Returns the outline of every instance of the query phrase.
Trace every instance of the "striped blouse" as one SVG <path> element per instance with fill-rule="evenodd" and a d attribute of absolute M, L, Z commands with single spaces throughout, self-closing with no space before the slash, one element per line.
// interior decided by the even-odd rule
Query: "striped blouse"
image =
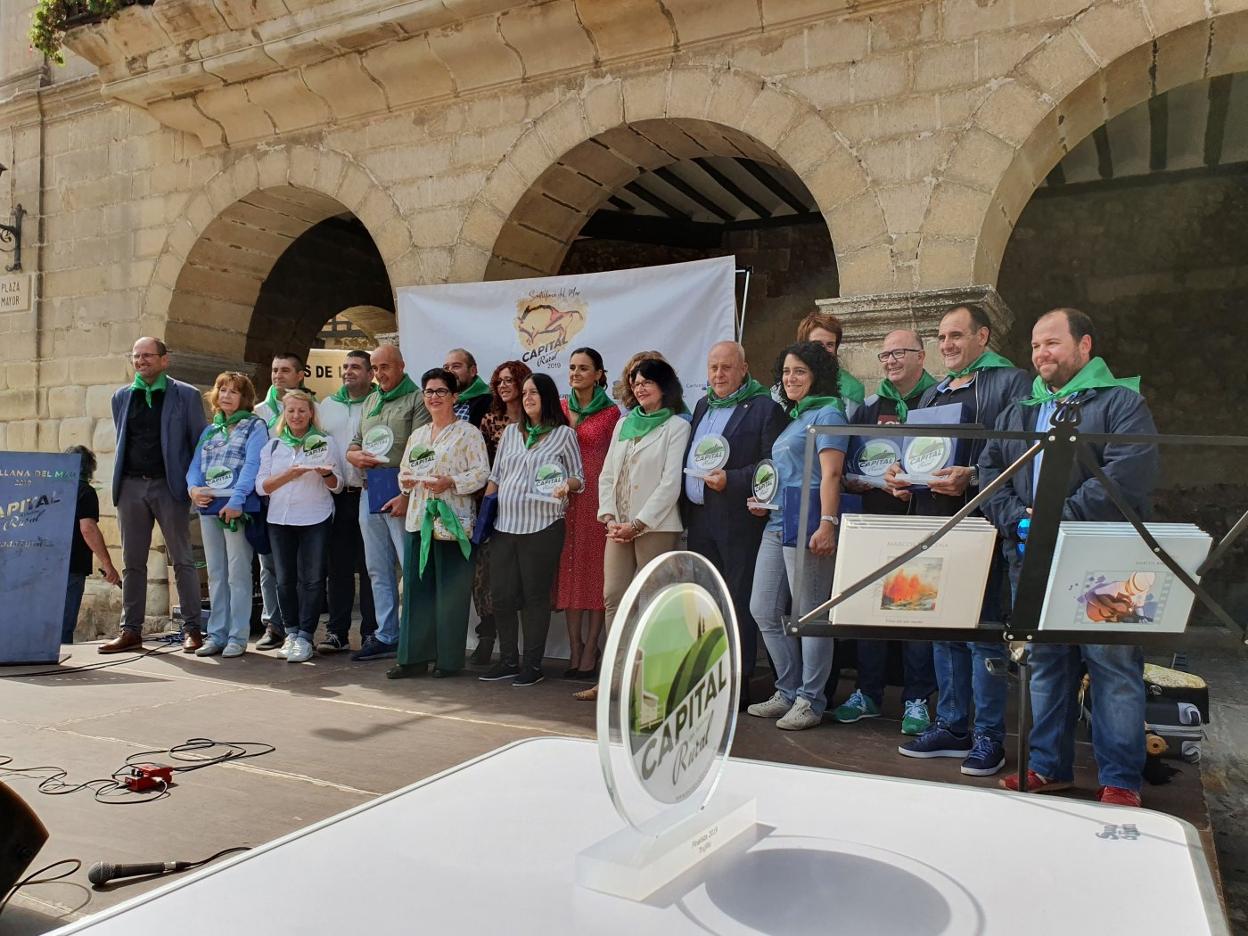
<path fill-rule="evenodd" d="M 527 534 L 539 532 L 563 517 L 566 501 L 556 503 L 532 498 L 530 494 L 535 493 L 534 480 L 539 468 L 545 465 L 558 464 L 567 479 L 575 478 L 584 483 L 583 469 L 575 431 L 566 426 L 558 426 L 542 436 L 532 448 L 526 448 L 519 424 L 510 424 L 503 432 L 490 478 L 498 487 L 498 514 L 494 526 L 499 531 L 512 534 Z"/>

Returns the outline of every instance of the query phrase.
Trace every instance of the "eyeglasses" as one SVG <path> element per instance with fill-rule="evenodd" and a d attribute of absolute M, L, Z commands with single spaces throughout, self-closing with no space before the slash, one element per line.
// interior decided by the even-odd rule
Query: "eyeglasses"
<path fill-rule="evenodd" d="M 888 362 L 889 360 L 902 361 L 906 353 L 921 353 L 923 349 L 917 349 L 904 348 L 880 352 L 876 358 L 882 363 Z"/>
<path fill-rule="evenodd" d="M 422 391 L 424 398 L 434 398 L 441 399 L 447 397 L 452 393 L 448 388 L 432 388 L 430 389 L 425 389 Z"/>
<path fill-rule="evenodd" d="M 497 383 L 499 386 L 510 385 L 514 385 L 518 382 L 513 378 L 509 376 L 498 377 Z"/>
<path fill-rule="evenodd" d="M 631 386 L 634 390 L 646 388 L 657 388 L 658 384 L 654 381 L 649 379 L 642 378 L 633 381 Z"/>

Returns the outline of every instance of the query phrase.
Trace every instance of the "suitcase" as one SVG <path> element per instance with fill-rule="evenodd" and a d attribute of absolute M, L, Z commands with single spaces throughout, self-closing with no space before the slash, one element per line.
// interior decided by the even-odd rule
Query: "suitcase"
<path fill-rule="evenodd" d="M 1165 741 L 1165 750 L 1160 752 L 1160 756 L 1182 760 L 1196 765 L 1201 759 L 1201 742 L 1203 738 L 1203 719 L 1197 706 L 1189 702 L 1162 700 L 1148 702 L 1146 706 L 1146 731 Z"/>
<path fill-rule="evenodd" d="M 1208 724 L 1210 720 L 1208 685 L 1201 677 L 1179 670 L 1146 663 L 1144 667 L 1144 679 L 1149 703 L 1159 702 L 1186 703 L 1195 707 L 1200 717 L 1200 724 Z"/>

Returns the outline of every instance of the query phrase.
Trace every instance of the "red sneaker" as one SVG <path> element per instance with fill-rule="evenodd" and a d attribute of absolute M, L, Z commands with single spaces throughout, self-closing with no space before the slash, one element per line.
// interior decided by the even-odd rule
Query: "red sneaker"
<path fill-rule="evenodd" d="M 1050 780 L 1029 769 L 1027 773 L 1027 793 L 1053 793 L 1071 788 L 1074 783 L 1062 781 Z M 1018 773 L 1012 773 L 999 781 L 999 787 L 1014 792 L 1019 792 Z"/>
<path fill-rule="evenodd" d="M 1111 786 L 1105 786 L 1098 789 L 1098 800 L 1104 804 L 1134 807 L 1141 807 L 1142 801 L 1139 792 Z"/>

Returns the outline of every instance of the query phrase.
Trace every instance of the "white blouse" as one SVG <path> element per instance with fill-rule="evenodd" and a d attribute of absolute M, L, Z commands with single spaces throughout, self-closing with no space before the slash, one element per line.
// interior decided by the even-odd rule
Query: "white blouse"
<path fill-rule="evenodd" d="M 324 444 L 310 452 L 287 445 L 276 439 L 270 440 L 263 449 L 255 487 L 257 494 L 269 496 L 268 522 L 281 525 L 312 526 L 332 516 L 334 507 L 332 494 L 342 491 L 345 474 L 342 451 L 332 437 L 323 436 Z M 295 465 L 325 465 L 333 468 L 335 484 L 332 488 L 326 485 L 326 479 L 317 472 L 309 471 L 272 491 L 267 486 L 271 477 L 281 474 Z"/>

